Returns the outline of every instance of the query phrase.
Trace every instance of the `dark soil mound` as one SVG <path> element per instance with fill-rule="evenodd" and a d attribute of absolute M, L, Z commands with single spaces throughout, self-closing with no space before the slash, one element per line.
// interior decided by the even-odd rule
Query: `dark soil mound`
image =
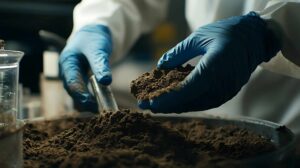
<path fill-rule="evenodd" d="M 50 122 L 41 122 L 33 124 L 28 124 L 25 129 L 24 138 L 24 151 L 25 167 L 31 168 L 38 167 L 85 167 L 89 168 L 98 167 L 199 167 L 237 166 L 235 162 L 238 159 L 250 157 L 265 152 L 271 151 L 275 149 L 272 143 L 260 136 L 243 129 L 240 129 L 233 126 L 210 128 L 198 121 L 183 123 L 159 122 L 150 116 L 128 110 L 124 110 L 114 113 L 108 113 L 100 117 L 96 117 L 85 119 L 73 119 L 61 120 Z"/>
<path fill-rule="evenodd" d="M 131 82 L 130 89 L 131 87 L 131 93 L 139 100 L 143 100 L 150 99 L 156 97 L 177 87 L 178 83 L 184 80 L 185 77 L 192 71 L 194 67 L 190 65 L 188 65 L 184 67 L 179 67 L 171 70 L 167 70 L 155 69 L 142 75 L 135 80 Z"/>

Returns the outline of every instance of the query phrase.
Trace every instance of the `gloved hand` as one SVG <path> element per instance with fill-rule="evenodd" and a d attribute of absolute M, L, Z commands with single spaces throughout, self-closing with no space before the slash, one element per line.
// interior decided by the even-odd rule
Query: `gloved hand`
<path fill-rule="evenodd" d="M 234 97 L 247 82 L 251 74 L 260 63 L 268 61 L 281 49 L 281 43 L 277 36 L 267 27 L 267 23 L 263 20 L 254 12 L 250 12 L 248 15 L 233 17 L 223 20 L 201 27 L 196 31 L 162 56 L 158 63 L 158 68 L 165 69 L 171 69 L 181 65 L 192 58 L 199 55 L 203 55 L 193 71 L 180 83 L 177 89 L 162 95 L 149 101 L 139 101 L 138 103 L 140 108 L 152 110 L 154 112 L 180 112 L 204 110 L 217 107 Z"/>
<path fill-rule="evenodd" d="M 96 111 L 97 109 L 97 105 L 95 100 L 91 93 L 88 91 L 87 84 L 89 79 L 88 72 L 90 68 L 99 83 L 106 85 L 110 84 L 112 80 L 111 72 L 109 64 L 109 58 L 112 52 L 112 39 L 111 34 L 109 30 L 106 26 L 100 25 L 89 25 L 80 29 L 69 42 L 63 50 L 61 54 L 59 62 L 60 68 L 61 76 L 63 80 L 64 86 L 67 91 L 72 97 L 77 105 L 83 110 Z"/>

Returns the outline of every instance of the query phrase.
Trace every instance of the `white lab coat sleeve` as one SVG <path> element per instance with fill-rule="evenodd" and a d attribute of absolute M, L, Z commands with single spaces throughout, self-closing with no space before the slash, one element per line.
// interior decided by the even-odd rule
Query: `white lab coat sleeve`
<path fill-rule="evenodd" d="M 113 52 L 111 56 L 113 60 L 117 60 L 127 53 L 137 39 L 140 35 L 149 31 L 152 29 L 165 17 L 168 4 L 168 0 L 83 0 L 75 7 L 73 15 L 74 23 L 72 34 L 69 38 L 69 41 L 79 29 L 87 25 L 92 24 L 100 24 L 108 26 L 112 34 L 113 44 Z"/>
<path fill-rule="evenodd" d="M 282 42 L 283 45 L 281 51 L 272 59 L 267 63 L 263 63 L 261 66 L 266 69 L 273 72 L 278 73 L 300 79 L 300 12 L 299 14 L 300 8 L 300 1 L 275 0 L 277 1 L 270 1 L 267 5 L 265 9 L 260 12 L 260 14 L 263 19 L 270 20 L 276 23 L 281 30 Z"/>

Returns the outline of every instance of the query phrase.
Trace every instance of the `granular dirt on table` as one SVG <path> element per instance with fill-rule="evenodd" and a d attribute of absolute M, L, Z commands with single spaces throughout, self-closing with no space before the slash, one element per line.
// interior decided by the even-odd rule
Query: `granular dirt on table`
<path fill-rule="evenodd" d="M 53 121 L 40 122 L 27 125 L 24 131 L 24 157 L 25 163 L 24 167 L 32 168 L 39 167 L 87 167 L 91 168 L 96 167 L 200 167 L 222 167 L 226 166 L 237 167 L 236 160 L 253 156 L 262 153 L 271 151 L 275 149 L 274 145 L 268 140 L 260 136 L 243 129 L 232 126 L 210 128 L 198 121 L 194 121 L 186 123 L 159 122 L 149 115 L 144 114 L 127 110 L 123 110 L 115 113 L 108 113 L 100 117 L 96 116 L 91 118 L 81 119 L 68 119 Z"/>

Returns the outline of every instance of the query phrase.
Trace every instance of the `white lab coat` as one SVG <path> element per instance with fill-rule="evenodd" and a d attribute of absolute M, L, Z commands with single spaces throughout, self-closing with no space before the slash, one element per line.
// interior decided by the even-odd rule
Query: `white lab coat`
<path fill-rule="evenodd" d="M 271 19 L 281 26 L 283 33 L 283 48 L 281 52 L 269 62 L 261 65 L 266 69 L 287 76 L 277 75 L 258 68 L 251 80 L 234 99 L 221 106 L 220 108 L 209 110 L 211 113 L 215 112 L 229 114 L 246 115 L 266 119 L 288 125 L 294 130 L 300 132 L 300 121 L 296 123 L 296 119 L 300 117 L 300 83 L 297 79 L 300 79 L 300 12 L 300 0 L 297 1 L 287 0 L 206 0 L 186 0 L 186 18 L 192 31 L 201 26 L 210 23 L 214 21 L 232 16 L 245 14 L 253 10 L 259 12 L 264 19 Z M 108 26 L 112 32 L 113 42 L 113 50 L 112 59 L 117 59 L 125 55 L 130 48 L 141 34 L 151 31 L 165 16 L 168 4 L 168 0 L 84 0 L 76 6 L 74 12 L 74 26 L 72 35 L 82 27 L 89 24 L 103 24 Z M 253 87 L 259 88 L 260 92 L 253 92 Z"/>

